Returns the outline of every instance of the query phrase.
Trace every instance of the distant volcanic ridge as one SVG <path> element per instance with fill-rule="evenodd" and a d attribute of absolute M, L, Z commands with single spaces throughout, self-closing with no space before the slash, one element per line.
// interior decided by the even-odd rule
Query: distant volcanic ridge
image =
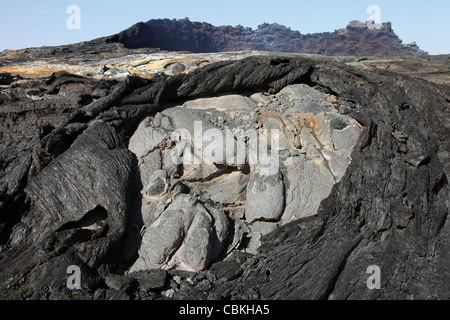
<path fill-rule="evenodd" d="M 214 26 L 208 23 L 193 22 L 186 18 L 181 20 L 159 19 L 146 22 L 140 22 L 117 34 L 106 38 L 107 42 L 118 42 L 131 49 L 140 48 L 157 48 L 170 51 L 188 51 L 196 53 L 205 52 L 216 52 L 254 50 L 318 54 L 330 56 L 394 56 L 427 55 L 415 43 L 403 44 L 401 39 L 394 32 L 389 22 L 376 25 L 369 21 L 365 23 L 357 21 L 351 21 L 345 28 L 330 32 L 307 34 L 302 34 L 287 27 L 276 23 L 271 24 L 265 23 L 261 25 L 255 30 L 241 26 Z"/>

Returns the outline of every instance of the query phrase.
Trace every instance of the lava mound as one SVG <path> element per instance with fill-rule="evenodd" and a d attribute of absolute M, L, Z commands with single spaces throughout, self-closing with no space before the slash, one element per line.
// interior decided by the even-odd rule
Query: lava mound
<path fill-rule="evenodd" d="M 268 55 L 206 64 L 184 73 L 154 74 L 147 79 L 131 73 L 122 79 L 83 76 L 62 72 L 30 80 L 2 76 L 0 102 L 0 299 L 153 299 L 157 298 L 192 299 L 446 299 L 450 296 L 448 196 L 449 148 L 448 114 L 450 87 L 405 75 L 365 70 L 323 58 Z M 381 271 L 380 290 L 367 289 L 368 267 L 377 266 Z M 81 271 L 80 289 L 68 287 L 68 268 L 75 266 Z"/>

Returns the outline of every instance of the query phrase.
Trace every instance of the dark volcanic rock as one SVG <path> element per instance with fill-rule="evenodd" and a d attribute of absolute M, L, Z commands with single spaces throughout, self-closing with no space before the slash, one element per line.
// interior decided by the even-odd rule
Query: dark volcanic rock
<path fill-rule="evenodd" d="M 18 77 L 15 77 L 8 73 L 0 73 L 0 85 L 9 85 L 15 81 L 19 80 L 18 79 Z"/>
<path fill-rule="evenodd" d="M 136 280 L 138 288 L 146 292 L 153 290 L 162 289 L 166 283 L 167 275 L 166 271 L 160 270 L 150 270 L 146 271 L 141 271 L 135 272 L 130 274 L 130 277 Z"/>
<path fill-rule="evenodd" d="M 371 25 L 353 21 L 344 29 L 328 32 L 303 35 L 299 32 L 278 24 L 262 24 L 255 31 L 250 28 L 225 26 L 216 27 L 208 23 L 192 22 L 187 18 L 182 20 L 157 19 L 146 22 L 141 22 L 118 34 L 107 38 L 107 42 L 118 42 L 129 48 L 159 48 L 163 50 L 201 52 L 217 52 L 247 50 L 257 50 L 304 53 L 334 56 L 397 56 L 427 54 L 414 45 L 404 45 L 392 29 L 390 23 L 385 23 L 376 28 Z"/>
<path fill-rule="evenodd" d="M 126 291 L 130 290 L 133 284 L 133 282 L 129 277 L 125 276 L 118 275 L 112 274 L 110 274 L 105 277 L 105 283 L 110 289 L 122 291 Z"/>
<path fill-rule="evenodd" d="M 215 263 L 210 270 L 219 280 L 228 281 L 232 280 L 238 277 L 242 274 L 243 271 L 239 263 L 238 263 L 234 261 L 223 261 Z"/>
<path fill-rule="evenodd" d="M 166 288 L 165 295 L 177 299 L 229 298 L 238 299 L 448 299 L 450 295 L 448 197 L 448 115 L 450 87 L 400 75 L 382 74 L 361 70 L 327 60 L 283 57 L 252 57 L 245 60 L 220 62 L 172 77 L 155 76 L 148 80 L 132 77 L 121 83 L 58 74 L 49 78 L 2 88 L 3 103 L 0 107 L 1 140 L 0 149 L 0 223 L 1 227 L 0 276 L 0 298 L 8 299 L 64 297 L 71 300 L 78 293 L 65 287 L 68 265 L 81 267 L 82 278 L 80 298 L 125 299 L 141 296 L 132 290 L 152 291 L 142 296 L 155 298 Z M 140 164 L 134 154 L 128 151 L 127 144 L 141 122 L 148 117 L 161 128 L 174 128 L 176 121 L 195 119 L 196 110 L 171 109 L 174 103 L 225 93 L 271 95 L 293 84 L 300 84 L 328 95 L 337 114 L 358 120 L 362 131 L 351 154 L 352 161 L 326 198 L 321 201 L 316 215 L 298 219 L 283 225 L 262 237 L 262 245 L 255 255 L 212 262 L 211 271 L 201 271 L 185 279 L 177 278 L 177 287 L 166 289 L 168 273 L 162 270 L 126 274 L 139 285 L 130 285 L 127 279 L 110 275 L 124 274 L 136 260 L 137 245 L 130 241 L 128 230 L 138 230 L 143 224 L 136 212 L 143 186 L 137 173 Z M 175 178 L 178 173 L 174 168 L 169 190 L 177 195 L 196 189 L 194 183 L 206 183 L 222 176 L 232 175 L 237 169 L 217 166 L 211 180 L 194 179 L 189 188 Z M 377 265 L 381 270 L 381 290 L 369 290 L 366 285 L 367 267 Z M 344 121 L 333 121 L 333 128 L 340 132 L 348 126 Z M 301 110 L 315 107 L 308 104 L 287 106 Z M 229 219 L 228 225 L 238 232 L 238 221 Z M 24 91 L 31 88 L 38 98 L 31 99 Z M 207 207 L 213 217 L 215 203 L 210 201 Z M 249 104 L 245 112 L 249 114 L 258 107 Z M 104 87 L 101 94 L 94 94 L 92 88 Z M 89 103 L 79 97 L 88 93 Z M 164 213 L 165 206 L 151 213 Z M 161 159 L 163 154 L 150 159 Z"/>

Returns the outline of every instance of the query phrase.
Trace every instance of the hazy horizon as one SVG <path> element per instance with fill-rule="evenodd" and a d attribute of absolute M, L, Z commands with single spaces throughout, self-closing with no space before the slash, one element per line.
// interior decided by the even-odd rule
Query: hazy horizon
<path fill-rule="evenodd" d="M 277 23 L 298 31 L 303 34 L 334 31 L 343 28 L 352 20 L 366 21 L 372 15 L 366 11 L 369 6 L 374 5 L 380 9 L 380 22 L 391 22 L 393 30 L 405 44 L 415 41 L 420 48 L 432 54 L 450 54 L 450 20 L 446 17 L 450 9 L 450 0 L 410 1 L 401 0 L 393 1 L 381 0 L 375 1 L 357 0 L 335 1 L 296 1 L 280 0 L 273 6 L 273 1 L 263 0 L 253 0 L 239 1 L 235 0 L 217 1 L 194 0 L 189 2 L 180 0 L 154 1 L 132 0 L 125 1 L 112 0 L 108 1 L 102 0 L 91 1 L 83 0 L 47 0 L 39 1 L 23 0 L 2 4 L 1 18 L 8 31 L 1 34 L 0 41 L 0 51 L 7 49 L 21 49 L 33 47 L 61 45 L 80 42 L 114 34 L 128 28 L 136 23 L 153 19 L 183 19 L 187 16 L 191 21 L 206 22 L 216 26 L 227 25 L 249 27 L 253 29 L 264 23 Z M 71 5 L 80 7 L 80 29 L 69 29 L 66 24 L 71 15 L 66 9 Z"/>

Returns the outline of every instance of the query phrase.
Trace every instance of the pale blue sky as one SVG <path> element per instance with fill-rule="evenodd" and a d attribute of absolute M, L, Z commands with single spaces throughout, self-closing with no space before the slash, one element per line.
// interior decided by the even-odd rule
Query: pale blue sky
<path fill-rule="evenodd" d="M 114 34 L 138 22 L 159 18 L 175 18 L 180 19 L 188 17 L 193 21 L 208 22 L 214 25 L 240 25 L 256 29 L 259 24 L 276 22 L 287 26 L 302 33 L 330 32 L 343 27 L 351 20 L 365 21 L 370 15 L 366 11 L 369 5 L 376 5 L 381 8 L 381 22 L 391 21 L 394 30 L 405 43 L 415 41 L 424 50 L 434 54 L 450 53 L 450 0 L 337 0 L 333 1 L 319 0 L 167 0 L 160 1 L 148 0 L 37 0 L 24 0 L 6 1 L 0 2 L 0 19 L 2 26 L 0 36 L 0 50 L 66 44 L 89 40 L 99 37 Z M 68 5 L 78 5 L 81 10 L 81 30 L 70 30 L 65 26 L 69 16 L 66 12 Z"/>

